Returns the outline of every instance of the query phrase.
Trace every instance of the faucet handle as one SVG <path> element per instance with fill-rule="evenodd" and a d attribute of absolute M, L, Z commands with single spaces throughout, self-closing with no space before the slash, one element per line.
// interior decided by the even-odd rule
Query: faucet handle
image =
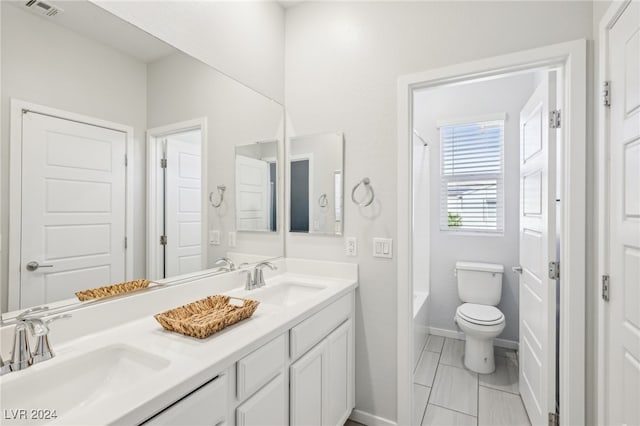
<path fill-rule="evenodd" d="M 33 359 L 32 363 L 35 364 L 53 358 L 55 354 L 52 349 L 48 338 L 49 329 L 48 324 L 61 319 L 67 319 L 71 318 L 71 314 L 64 314 L 47 319 L 49 320 L 35 319 L 30 321 L 30 327 L 32 332 L 37 338 L 36 348 L 33 354 Z"/>
<path fill-rule="evenodd" d="M 27 320 L 29 315 L 36 313 L 44 312 L 49 310 L 49 306 L 40 306 L 36 307 L 27 309 L 18 315 L 16 318 L 17 321 L 23 321 Z"/>
<path fill-rule="evenodd" d="M 11 367 L 9 362 L 4 362 L 1 356 L 0 357 L 0 376 L 1 376 L 11 371 Z"/>

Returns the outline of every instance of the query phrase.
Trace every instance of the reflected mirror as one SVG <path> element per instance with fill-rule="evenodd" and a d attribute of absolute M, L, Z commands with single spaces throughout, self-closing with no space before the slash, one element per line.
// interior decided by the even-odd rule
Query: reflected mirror
<path fill-rule="evenodd" d="M 290 232 L 331 235 L 342 235 L 343 229 L 343 169 L 344 161 L 343 156 L 344 148 L 342 132 L 293 137 L 289 139 L 289 154 Z"/>
<path fill-rule="evenodd" d="M 61 12 L 50 17 L 26 7 L 25 2 L 2 1 L 1 10 L 2 141 L 0 170 L 2 186 L 1 217 L 0 309 L 5 312 L 43 304 L 54 306 L 77 303 L 74 292 L 140 278 L 161 280 L 223 266 L 216 261 L 225 256 L 240 264 L 284 255 L 280 216 L 283 185 L 279 178 L 278 146 L 283 140 L 283 106 L 87 1 L 58 1 Z M 261 218 L 250 217 L 253 199 L 244 200 L 251 188 L 234 186 L 255 176 L 238 176 L 237 155 L 261 163 Z M 266 150 L 259 157 L 254 145 Z M 247 147 L 251 141 L 267 141 Z M 270 232 L 245 233 L 249 229 Z"/>
<path fill-rule="evenodd" d="M 236 228 L 239 231 L 277 232 L 277 169 L 278 147 L 277 141 L 266 141 L 235 147 L 235 206 Z"/>

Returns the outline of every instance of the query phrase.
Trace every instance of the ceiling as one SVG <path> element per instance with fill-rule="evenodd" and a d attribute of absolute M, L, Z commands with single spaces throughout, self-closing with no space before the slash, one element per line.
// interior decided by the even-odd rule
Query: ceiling
<path fill-rule="evenodd" d="M 58 1 L 54 0 L 50 2 L 53 6 L 64 10 L 53 17 L 47 17 L 24 6 L 27 0 L 7 2 L 16 7 L 90 38 L 146 63 L 148 63 L 177 52 L 176 49 L 143 31 L 135 26 L 124 21 L 90 2 L 70 1 Z"/>

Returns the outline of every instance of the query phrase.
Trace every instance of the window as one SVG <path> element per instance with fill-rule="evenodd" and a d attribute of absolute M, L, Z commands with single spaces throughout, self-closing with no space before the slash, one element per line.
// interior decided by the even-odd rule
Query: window
<path fill-rule="evenodd" d="M 440 130 L 441 144 L 441 229 L 457 231 L 477 231 L 493 233 L 503 233 L 503 158 L 504 120 L 495 120 L 442 126 Z"/>

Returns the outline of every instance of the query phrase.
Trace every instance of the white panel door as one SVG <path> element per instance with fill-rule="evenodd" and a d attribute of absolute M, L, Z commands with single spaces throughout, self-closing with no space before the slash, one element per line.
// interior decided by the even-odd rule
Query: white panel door
<path fill-rule="evenodd" d="M 22 213 L 21 278 L 20 307 L 23 308 L 73 297 L 75 291 L 125 281 L 125 216 L 126 172 L 125 167 L 126 133 L 63 119 L 29 112 L 22 115 Z M 38 262 L 39 268 L 32 271 L 27 269 L 28 262 Z"/>
<path fill-rule="evenodd" d="M 236 195 L 237 229 L 242 230 L 269 230 L 269 224 L 271 203 L 269 169 L 269 164 L 264 161 L 240 155 L 236 155 Z"/>
<path fill-rule="evenodd" d="M 534 425 L 548 424 L 548 412 L 555 412 L 555 351 L 556 281 L 549 278 L 548 263 L 556 260 L 555 168 L 556 160 L 556 129 L 549 129 L 549 114 L 555 107 L 556 91 L 555 72 L 549 72 L 522 109 L 520 116 L 521 140 L 520 169 L 520 263 L 522 270 L 520 278 L 519 301 L 520 311 L 519 320 L 520 346 L 519 357 L 520 375 L 519 386 L 521 395 L 530 418 Z"/>
<path fill-rule="evenodd" d="M 325 417 L 323 421 L 324 425 L 338 425 L 346 419 L 352 408 L 350 383 L 351 371 L 350 352 L 351 350 L 350 345 L 352 329 L 350 320 L 348 320 L 326 338 L 327 354 L 326 358 L 327 364 L 326 385 L 328 398 L 325 407 Z"/>
<path fill-rule="evenodd" d="M 237 426 L 280 426 L 289 424 L 287 412 L 287 392 L 288 388 L 285 382 L 284 375 L 280 374 L 263 388 L 236 409 L 236 422 Z"/>
<path fill-rule="evenodd" d="M 202 270 L 202 232 L 201 225 L 202 221 L 201 206 L 201 149 L 200 144 L 190 140 L 184 140 L 169 136 L 166 141 L 166 157 L 167 161 L 165 189 L 166 193 L 165 220 L 165 234 L 167 238 L 167 243 L 165 247 L 165 276 L 169 277 Z"/>
<path fill-rule="evenodd" d="M 609 185 L 610 207 L 609 247 L 610 299 L 608 309 L 608 321 L 604 343 L 608 351 L 606 355 L 606 406 L 605 415 L 607 425 L 640 425 L 640 2 L 631 3 L 609 32 L 609 66 L 612 94 L 609 125 L 610 173 Z"/>
<path fill-rule="evenodd" d="M 323 425 L 323 402 L 327 399 L 322 395 L 326 390 L 323 385 L 326 381 L 323 377 L 325 373 L 325 362 L 326 352 L 324 343 L 320 343 L 292 365 L 290 368 L 290 417 L 291 425 L 318 426 Z"/>

